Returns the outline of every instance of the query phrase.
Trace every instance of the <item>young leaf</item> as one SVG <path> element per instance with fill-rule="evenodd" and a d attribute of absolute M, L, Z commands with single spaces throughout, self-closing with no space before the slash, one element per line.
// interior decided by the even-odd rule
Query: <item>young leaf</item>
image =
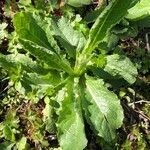
<path fill-rule="evenodd" d="M 58 25 L 58 26 L 61 32 L 65 38 L 71 45 L 76 47 L 77 49 L 79 46 L 79 49 L 82 49 L 84 46 L 86 42 L 86 40 L 83 34 L 82 33 L 75 30 L 73 28 L 70 24 L 68 20 L 63 17 L 59 20 Z"/>
<path fill-rule="evenodd" d="M 80 108 L 76 107 L 77 103 L 77 101 L 75 101 L 75 97 L 73 91 L 74 85 L 73 81 L 68 81 L 71 83 L 68 83 L 66 91 L 62 104 L 62 109 L 59 114 L 59 119 L 57 123 L 58 133 L 58 138 L 61 146 L 63 150 L 83 150 L 85 147 L 87 143 L 86 137 L 85 136 L 84 125 L 82 117 L 80 110 Z"/>
<path fill-rule="evenodd" d="M 88 41 L 83 51 L 85 53 L 91 53 L 105 37 L 109 30 L 116 24 L 127 14 L 127 10 L 130 8 L 134 1 L 135 2 L 138 0 L 112 0 L 110 3 L 99 16 L 94 24 L 91 29 L 90 32 Z"/>
<path fill-rule="evenodd" d="M 117 55 L 119 54 L 115 54 L 113 55 L 107 56 L 107 62 L 105 67 L 104 70 L 110 74 L 114 76 L 118 75 L 122 77 L 128 82 L 131 84 L 133 84 L 136 80 L 137 75 L 138 73 L 136 68 L 130 60 L 130 59 L 122 55 L 123 56 Z"/>
<path fill-rule="evenodd" d="M 76 52 L 76 48 L 79 52 L 79 50 L 82 50 L 85 45 L 86 41 L 86 40 L 83 34 L 82 33 L 75 30 L 73 28 L 70 23 L 66 18 L 62 17 L 57 23 L 57 25 L 53 20 L 52 23 L 52 27 L 54 31 L 54 35 L 57 36 L 58 39 L 60 43 L 66 50 L 71 57 L 75 58 Z"/>
<path fill-rule="evenodd" d="M 108 90 L 104 85 L 103 81 L 99 79 L 99 80 L 94 79 L 94 78 L 86 76 L 86 99 L 87 103 L 85 107 L 84 105 L 84 108 L 88 114 L 87 119 L 88 117 L 90 121 L 89 122 L 96 132 L 100 137 L 104 138 L 104 140 L 110 142 L 115 139 L 115 130 L 121 126 L 122 125 L 123 115 L 123 111 L 121 106 L 119 100 L 116 95 Z"/>

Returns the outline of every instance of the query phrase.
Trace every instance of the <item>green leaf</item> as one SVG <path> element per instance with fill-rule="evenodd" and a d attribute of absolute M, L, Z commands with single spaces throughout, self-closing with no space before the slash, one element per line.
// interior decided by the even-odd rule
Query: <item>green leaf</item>
<path fill-rule="evenodd" d="M 38 45 L 51 51 L 55 51 L 51 46 L 49 43 L 47 38 L 46 35 L 45 31 L 37 24 L 35 19 L 34 19 L 30 13 L 21 12 L 17 14 L 16 14 L 13 20 L 13 25 L 14 23 L 15 29 L 16 31 L 19 36 L 19 38 L 28 40 L 34 42 L 32 43 L 36 43 Z"/>
<path fill-rule="evenodd" d="M 65 37 L 63 38 L 67 40 L 65 41 L 67 41 L 73 46 L 77 47 L 77 49 L 79 49 L 83 48 L 85 43 L 86 43 L 86 40 L 83 34 L 82 33 L 75 30 L 73 28 L 71 25 L 71 23 L 65 18 L 63 17 L 59 20 L 58 25 L 58 26 L 60 30 L 63 35 L 61 35 Z"/>
<path fill-rule="evenodd" d="M 22 74 L 21 79 L 17 82 L 15 82 L 15 89 L 20 93 L 24 95 L 27 95 L 29 99 L 31 99 L 35 101 L 37 101 L 42 98 L 46 95 L 50 95 L 53 94 L 55 86 L 59 85 L 60 81 L 61 83 L 61 78 L 59 73 L 56 71 L 49 71 L 49 73 L 45 75 L 41 75 L 34 73 L 26 73 Z"/>
<path fill-rule="evenodd" d="M 59 114 L 59 119 L 57 123 L 58 133 L 58 138 L 61 146 L 63 150 L 82 150 L 86 147 L 87 143 L 86 136 L 85 138 L 84 124 L 81 113 L 79 106 L 78 108 L 76 102 L 74 94 L 73 92 L 74 84 L 73 82 L 75 81 L 68 81 L 71 83 L 68 83 L 65 95 L 64 94 L 64 98 L 62 97 L 63 100 L 62 105 L 62 109 Z"/>
<path fill-rule="evenodd" d="M 61 58 L 51 46 L 48 41 L 46 34 L 42 28 L 37 24 L 35 20 L 30 13 L 26 13 L 22 12 L 17 14 L 16 15 L 13 20 L 14 25 L 17 33 L 18 34 L 20 43 L 24 46 L 23 47 L 38 59 L 46 63 L 51 67 L 55 69 L 58 69 L 63 70 L 70 74 L 73 72 L 71 68 L 65 59 Z"/>
<path fill-rule="evenodd" d="M 91 53 L 98 45 L 105 37 L 112 27 L 116 24 L 127 14 L 127 10 L 130 8 L 134 1 L 135 2 L 138 0 L 113 0 L 110 3 L 99 16 L 92 27 L 90 31 L 89 38 L 87 43 L 83 51 L 85 53 Z"/>
<path fill-rule="evenodd" d="M 40 74 L 44 74 L 48 73 L 49 70 L 46 69 L 37 64 L 37 62 L 32 60 L 28 55 L 20 54 L 19 53 L 15 54 L 5 55 L 5 56 L 9 62 L 10 61 L 11 63 L 15 63 L 22 66 L 22 68 L 28 72 L 32 72 Z"/>
<path fill-rule="evenodd" d="M 89 23 L 93 22 L 97 19 L 99 15 L 102 11 L 102 10 L 105 8 L 101 6 L 101 7 L 92 11 L 88 12 L 84 19 L 85 19 L 87 23 Z"/>
<path fill-rule="evenodd" d="M 54 31 L 54 35 L 57 36 L 58 39 L 60 43 L 66 50 L 71 57 L 75 58 L 76 52 L 76 50 L 82 50 L 85 45 L 86 41 L 86 40 L 83 34 L 80 32 L 76 30 L 75 31 L 71 25 L 71 22 L 65 18 L 63 16 L 57 23 L 57 25 L 53 20 L 52 22 L 52 26 Z"/>
<path fill-rule="evenodd" d="M 69 73 L 69 74 L 73 74 L 71 73 L 73 72 L 67 61 L 64 58 L 64 61 L 62 60 L 63 58 L 59 58 L 56 54 L 52 53 L 48 50 L 47 49 L 43 49 L 43 48 L 29 41 L 20 39 L 19 41 L 23 44 L 25 49 L 28 50 L 28 51 L 42 62 L 46 63 L 51 69 L 62 70 L 63 70 Z"/>
<path fill-rule="evenodd" d="M 38 15 L 35 13 L 33 13 L 33 18 L 34 18 L 36 22 L 40 27 L 41 28 L 43 29 L 43 32 L 44 30 L 49 43 L 52 45 L 50 46 L 54 48 L 52 49 L 54 49 L 56 53 L 60 54 L 61 53 L 61 49 L 60 48 L 57 44 L 57 41 L 54 39 L 53 34 L 54 34 L 52 30 L 52 18 L 48 17 L 44 17 L 44 19 L 42 16 Z"/>
<path fill-rule="evenodd" d="M 122 55 L 121 56 L 117 54 L 115 54 L 113 55 L 107 56 L 107 61 L 106 65 L 104 69 L 105 71 L 114 76 L 118 75 L 122 77 L 128 82 L 131 84 L 133 84 L 136 80 L 136 78 L 138 74 L 137 69 L 130 60 L 130 59 Z"/>
<path fill-rule="evenodd" d="M 12 146 L 13 147 L 15 143 L 9 142 L 4 142 L 0 144 L 0 150 L 12 150 Z"/>
<path fill-rule="evenodd" d="M 143 19 L 141 19 L 135 22 L 139 25 L 137 26 L 139 26 L 143 28 L 149 28 L 150 26 L 150 16 L 147 17 Z"/>
<path fill-rule="evenodd" d="M 25 150 L 26 149 L 26 145 L 27 141 L 26 137 L 22 137 L 21 139 L 17 144 L 17 149 L 20 150 Z"/>
<path fill-rule="evenodd" d="M 51 44 L 51 45 L 59 55 L 61 52 L 61 50 L 59 46 L 58 46 L 56 41 L 53 36 L 51 32 L 52 32 L 50 26 L 50 24 L 47 24 L 46 31 L 47 37 L 49 37 L 48 40 Z M 48 21 L 48 23 L 49 23 L 49 22 Z"/>
<path fill-rule="evenodd" d="M 111 28 L 119 22 L 127 13 L 127 10 L 138 0 L 112 0 L 108 6 L 101 12 L 99 16 L 96 20 L 90 31 L 88 41 L 87 39 L 87 43 L 84 48 L 82 52 L 77 58 L 74 71 L 75 73 L 75 74 L 79 75 L 83 73 L 86 70 L 88 62 L 90 61 L 92 51 L 101 43 L 104 41 L 105 37 L 107 37 Z"/>
<path fill-rule="evenodd" d="M 91 3 L 91 0 L 81 0 L 83 1 L 79 0 L 67 0 L 67 3 L 72 6 L 77 7 L 81 7 L 83 5 L 87 5 Z"/>
<path fill-rule="evenodd" d="M 126 17 L 127 19 L 134 20 L 140 20 L 145 18 L 149 16 L 150 16 L 150 3 L 149 5 L 150 1 L 148 0 L 140 0 L 135 6 L 128 10 L 128 15 Z"/>
<path fill-rule="evenodd" d="M 14 129 L 15 128 L 16 130 L 19 126 L 18 122 L 19 124 L 19 119 L 16 115 L 16 110 L 14 110 L 10 109 L 7 113 L 6 117 L 5 118 L 4 125 L 9 126 L 9 128 L 13 128 Z M 7 128 L 6 127 L 6 129 L 7 129 Z"/>
<path fill-rule="evenodd" d="M 87 76 L 86 79 L 86 105 L 84 105 L 84 109 L 85 109 L 87 113 L 86 116 L 89 120 L 89 122 L 94 130 L 100 137 L 104 138 L 105 141 L 110 142 L 114 140 L 115 138 L 115 130 L 120 127 L 121 127 L 123 119 L 123 111 L 119 100 L 116 95 L 112 92 L 109 91 L 105 86 L 102 80 L 100 79 L 96 79 Z"/>
<path fill-rule="evenodd" d="M 59 73 L 56 71 L 49 71 L 49 73 L 45 75 L 41 75 L 34 73 L 30 73 L 26 74 L 26 77 L 25 78 L 31 81 L 33 84 L 38 85 L 42 85 L 46 84 L 44 85 L 54 86 L 58 85 L 61 81 L 61 77 Z"/>
<path fill-rule="evenodd" d="M 37 62 L 32 60 L 29 56 L 22 54 L 16 53 L 18 54 L 12 54 L 6 55 L 0 54 L 0 66 L 2 67 L 9 72 L 11 76 L 11 74 L 19 75 L 19 73 L 21 70 L 22 68 L 25 71 L 35 73 L 42 75 L 48 74 L 49 70 L 44 68 L 37 64 Z"/>
<path fill-rule="evenodd" d="M 12 73 L 13 71 L 13 73 L 17 73 L 17 69 L 18 67 L 14 60 L 12 62 L 6 55 L 0 54 L 0 67 L 2 67 L 6 70 Z"/>
<path fill-rule="evenodd" d="M 15 141 L 15 136 L 11 128 L 6 124 L 4 127 L 3 132 L 5 139 L 12 141 Z"/>

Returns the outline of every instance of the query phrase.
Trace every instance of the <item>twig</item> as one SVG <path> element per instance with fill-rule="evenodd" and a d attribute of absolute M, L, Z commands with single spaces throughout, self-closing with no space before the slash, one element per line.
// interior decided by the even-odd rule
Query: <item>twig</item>
<path fill-rule="evenodd" d="M 133 109 L 133 110 L 145 118 L 150 121 L 150 118 L 148 116 L 137 110 Z"/>
<path fill-rule="evenodd" d="M 149 54 L 150 52 L 150 48 L 149 37 L 149 33 L 146 33 L 145 36 L 146 41 L 146 45 L 148 52 Z"/>
<path fill-rule="evenodd" d="M 4 92 L 8 89 L 10 89 L 11 86 L 7 85 L 9 86 L 5 87 L 1 92 L 0 90 L 0 94 L 2 94 Z"/>
<path fill-rule="evenodd" d="M 142 100 L 138 101 L 131 103 L 128 104 L 129 106 L 140 103 L 150 103 L 150 101 L 149 101 Z"/>

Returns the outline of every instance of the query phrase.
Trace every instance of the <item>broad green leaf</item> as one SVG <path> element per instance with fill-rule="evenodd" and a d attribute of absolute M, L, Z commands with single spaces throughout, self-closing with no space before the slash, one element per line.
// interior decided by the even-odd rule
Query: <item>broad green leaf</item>
<path fill-rule="evenodd" d="M 122 55 L 121 56 L 117 54 L 115 54 L 113 55 L 107 56 L 107 62 L 105 67 L 104 70 L 110 74 L 114 76 L 116 76 L 117 75 L 122 77 L 131 84 L 135 82 L 136 80 L 137 75 L 138 73 L 136 68 L 130 60 L 130 59 Z"/>
<path fill-rule="evenodd" d="M 35 43 L 41 47 L 45 48 L 51 51 L 55 51 L 51 46 L 49 43 L 47 38 L 46 35 L 45 31 L 37 24 L 35 19 L 32 16 L 32 14 L 23 12 L 19 12 L 21 13 L 16 14 L 13 20 L 13 25 L 14 23 L 15 29 L 16 31 L 19 36 L 19 38 L 27 40 L 32 42 Z"/>
<path fill-rule="evenodd" d="M 18 34 L 20 43 L 24 46 L 23 47 L 38 59 L 46 63 L 51 67 L 55 69 L 58 69 L 63 70 L 69 73 L 70 75 L 72 72 L 72 70 L 68 63 L 67 64 L 66 60 L 58 56 L 54 49 L 50 45 L 46 36 L 46 34 L 42 28 L 37 24 L 35 20 L 30 13 L 21 12 L 21 13 L 16 14 L 16 15 L 13 20 L 14 25 L 17 33 Z"/>
<path fill-rule="evenodd" d="M 112 92 L 109 91 L 105 86 L 102 80 L 100 79 L 96 79 L 87 76 L 86 79 L 86 98 L 87 104 L 84 106 L 87 113 L 87 119 L 88 117 L 90 121 L 88 122 L 90 123 L 92 127 L 100 137 L 104 138 L 104 140 L 109 142 L 115 139 L 115 130 L 120 127 L 121 127 L 123 119 L 123 111 L 119 100 L 116 95 Z"/>
<path fill-rule="evenodd" d="M 81 0 L 83 1 L 79 0 L 67 0 L 67 3 L 72 6 L 77 7 L 81 7 L 83 5 L 87 5 L 91 3 L 91 0 Z"/>
<path fill-rule="evenodd" d="M 55 54 L 50 52 L 49 50 L 45 49 L 44 49 L 41 47 L 29 41 L 20 39 L 19 41 L 23 44 L 25 49 L 29 51 L 32 55 L 39 59 L 40 61 L 45 63 L 49 65 L 48 66 L 52 69 L 61 70 L 63 70 L 69 73 L 70 74 L 72 74 L 73 71 L 72 70 L 68 63 L 65 59 L 59 57 Z"/>
<path fill-rule="evenodd" d="M 128 15 L 126 17 L 127 19 L 134 20 L 140 20 L 149 16 L 150 16 L 150 1 L 148 0 L 139 0 L 139 2 L 133 7 L 128 10 Z"/>
<path fill-rule="evenodd" d="M 102 68 L 91 67 L 90 69 L 93 73 L 95 77 L 100 78 L 107 82 L 108 83 L 110 84 L 106 84 L 110 87 L 110 86 L 117 90 L 118 88 L 118 91 L 121 87 L 125 86 L 128 86 L 128 83 L 124 80 L 122 78 L 118 78 L 118 76 L 115 76 L 115 77 L 108 73 L 109 72 L 104 71 L 104 69 Z"/>
<path fill-rule="evenodd" d="M 71 83 L 68 83 L 65 95 L 64 94 L 64 98 L 62 97 L 63 100 L 62 105 L 62 109 L 59 114 L 59 119 L 57 123 L 58 133 L 58 137 L 60 145 L 61 146 L 63 150 L 82 150 L 86 147 L 87 143 L 86 136 L 85 138 L 84 124 L 81 113 L 80 109 L 76 103 L 77 103 L 73 91 L 74 85 L 73 81 L 68 81 Z"/>
<path fill-rule="evenodd" d="M 54 31 L 54 35 L 57 36 L 60 43 L 66 50 L 70 56 L 75 58 L 76 52 L 77 49 L 78 51 L 82 49 L 83 49 L 84 45 L 85 47 L 86 40 L 83 34 L 80 32 L 76 30 L 75 31 L 71 25 L 71 22 L 65 18 L 63 16 L 61 19 L 60 18 L 56 24 L 53 20 L 52 23 L 52 27 Z"/>
<path fill-rule="evenodd" d="M 53 33 L 56 38 L 61 45 L 67 52 L 70 56 L 71 57 L 75 58 L 76 53 L 75 49 L 75 45 L 74 47 L 69 41 L 68 42 L 66 36 L 70 39 L 71 39 L 69 34 L 69 36 L 70 37 L 67 36 L 68 34 L 66 35 L 65 36 L 64 32 L 62 32 L 59 26 L 58 27 L 59 22 L 55 23 L 57 22 L 54 20 L 51 21 L 52 25 L 51 23 L 52 29 L 54 33 Z M 65 28 L 66 30 L 66 27 Z"/>
<path fill-rule="evenodd" d="M 59 20 L 58 25 L 58 26 L 60 30 L 63 35 L 61 35 L 65 37 L 63 38 L 67 40 L 65 41 L 68 41 L 71 45 L 76 47 L 78 49 L 84 48 L 83 47 L 86 42 L 86 40 L 83 34 L 73 29 L 73 27 L 72 27 L 70 22 L 66 19 L 63 17 Z"/>
<path fill-rule="evenodd" d="M 137 1 L 138 0 L 112 0 L 110 3 L 103 11 L 99 16 L 92 27 L 90 31 L 89 38 L 87 43 L 83 51 L 85 53 L 91 53 L 98 45 L 105 37 L 110 29 L 116 24 L 127 14 L 127 10 L 130 8 L 133 3 Z"/>

